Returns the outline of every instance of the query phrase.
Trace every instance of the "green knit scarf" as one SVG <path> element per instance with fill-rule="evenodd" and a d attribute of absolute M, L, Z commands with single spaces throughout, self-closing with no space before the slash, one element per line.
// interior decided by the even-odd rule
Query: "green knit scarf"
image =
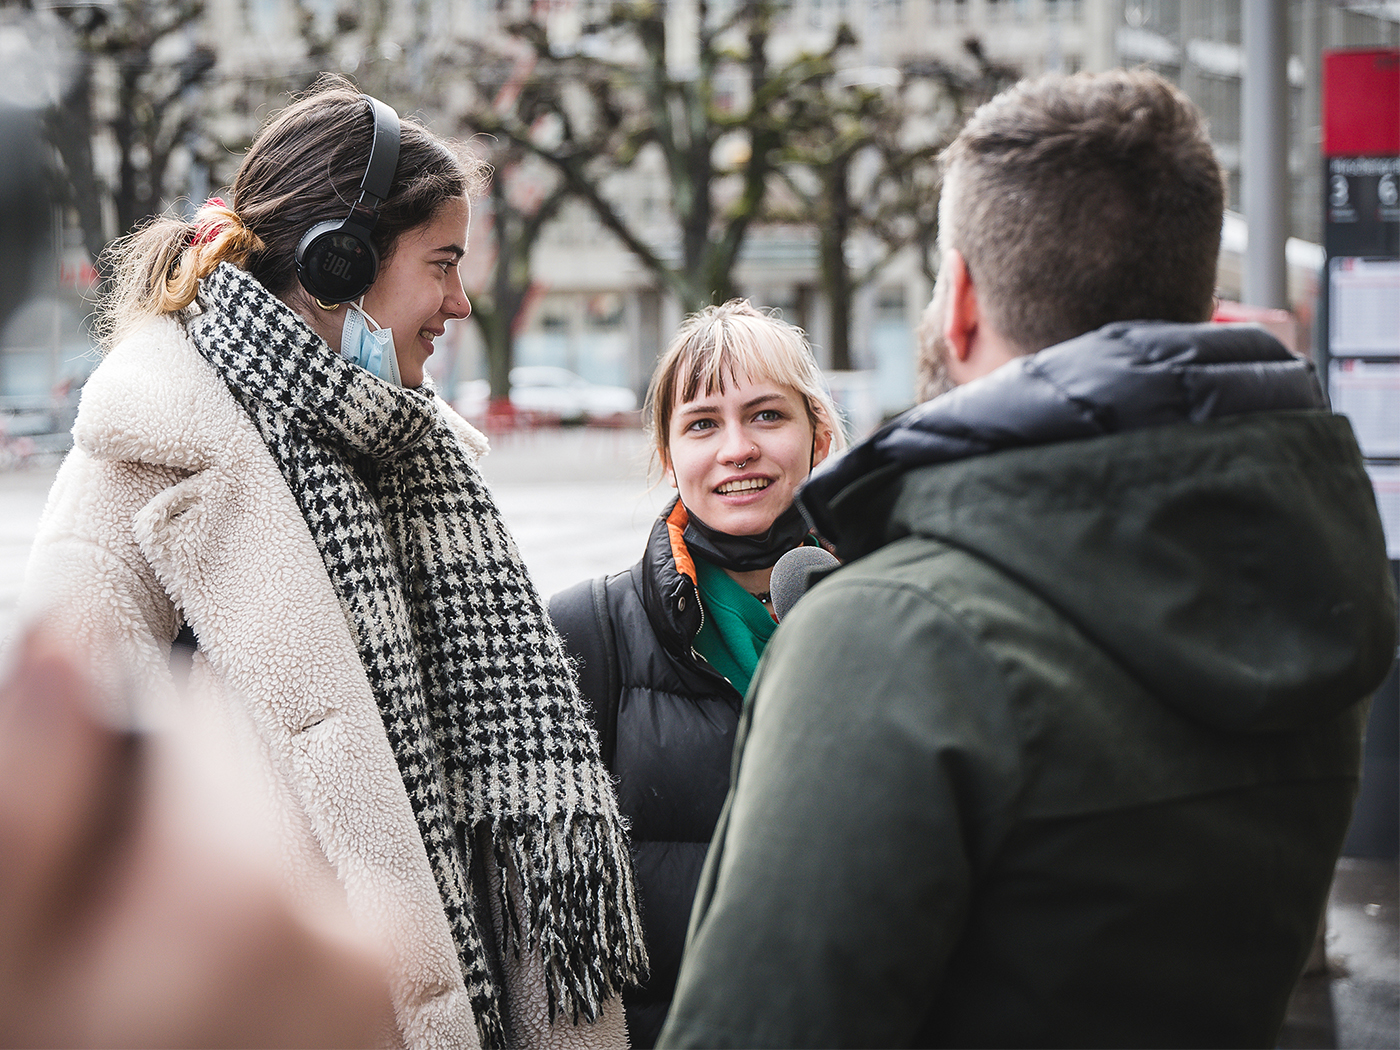
<path fill-rule="evenodd" d="M 696 556 L 694 562 L 698 577 L 698 584 L 705 615 L 705 620 L 693 643 L 696 651 L 731 682 L 741 696 L 746 694 L 751 679 L 769 639 L 777 626 L 767 607 L 737 583 L 722 569 Z"/>

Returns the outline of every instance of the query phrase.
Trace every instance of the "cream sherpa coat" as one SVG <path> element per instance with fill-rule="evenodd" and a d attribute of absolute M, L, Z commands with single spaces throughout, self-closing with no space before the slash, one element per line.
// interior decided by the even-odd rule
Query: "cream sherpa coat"
<path fill-rule="evenodd" d="M 169 650 L 183 620 L 192 625 L 199 639 L 188 702 L 198 702 L 256 769 L 255 797 L 282 833 L 281 854 L 288 886 L 304 901 L 332 900 L 387 949 L 400 1042 L 410 1047 L 477 1047 L 477 1032 L 449 928 L 414 816 L 345 616 L 298 506 L 256 430 L 174 318 L 159 318 L 112 350 L 86 384 L 74 433 L 76 447 L 62 466 L 49 498 L 27 571 L 22 604 L 30 611 L 57 610 L 77 641 L 96 651 L 115 649 L 157 693 L 172 690 Z M 625 1046 L 620 1001 L 595 1026 L 548 1025 L 540 968 L 507 960 L 507 1034 L 514 1046 Z M 444 414 L 476 458 L 486 451 L 486 439 L 442 404 Z"/>

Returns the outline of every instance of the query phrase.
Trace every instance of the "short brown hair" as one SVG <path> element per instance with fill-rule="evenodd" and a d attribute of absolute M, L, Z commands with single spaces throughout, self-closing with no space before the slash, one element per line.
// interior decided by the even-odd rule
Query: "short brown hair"
<path fill-rule="evenodd" d="M 1142 319 L 1200 322 L 1211 315 L 1225 197 L 1224 180 L 1199 111 L 1181 91 L 1149 70 L 1114 70 L 1097 74 L 1053 75 L 1019 83 L 980 107 L 944 155 L 945 176 L 940 243 L 962 253 L 989 319 L 1022 352 L 1030 353 L 1116 321 Z"/>

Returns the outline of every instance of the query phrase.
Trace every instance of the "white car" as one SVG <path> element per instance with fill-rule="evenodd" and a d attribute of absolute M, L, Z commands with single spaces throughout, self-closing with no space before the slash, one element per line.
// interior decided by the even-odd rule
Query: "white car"
<path fill-rule="evenodd" d="M 636 395 L 631 389 L 592 383 L 571 371 L 557 366 L 517 366 L 510 371 L 512 406 L 518 411 L 543 419 L 577 422 L 595 419 L 606 419 L 634 412 L 637 407 Z M 454 406 L 467 419 L 479 419 L 485 416 L 489 400 L 489 381 L 471 380 L 458 385 Z"/>

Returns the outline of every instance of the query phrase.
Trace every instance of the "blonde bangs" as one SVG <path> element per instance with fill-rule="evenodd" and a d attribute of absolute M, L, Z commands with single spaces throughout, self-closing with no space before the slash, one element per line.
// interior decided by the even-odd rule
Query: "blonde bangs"
<path fill-rule="evenodd" d="M 808 372 L 806 344 L 799 329 L 775 319 L 735 315 L 716 319 L 710 330 L 710 339 L 688 341 L 678 365 L 677 375 L 685 377 L 678 394 L 678 404 L 702 396 L 724 393 L 729 383 L 769 382 L 802 389 L 792 378 Z"/>

